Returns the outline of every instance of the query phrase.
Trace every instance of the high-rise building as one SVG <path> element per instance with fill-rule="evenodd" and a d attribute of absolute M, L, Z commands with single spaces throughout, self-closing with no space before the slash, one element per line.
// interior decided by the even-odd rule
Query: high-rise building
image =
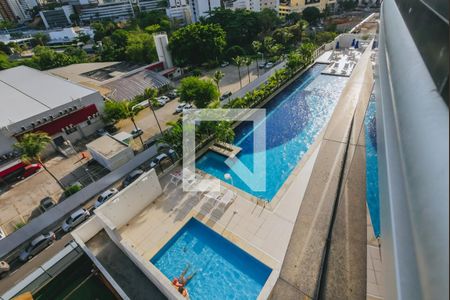
<path fill-rule="evenodd" d="M 192 13 L 191 8 L 187 2 L 186 0 L 170 0 L 169 3 L 169 7 L 166 8 L 166 13 L 168 17 L 172 20 L 175 20 L 183 24 L 183 25 L 188 24 L 192 22 Z"/>
<path fill-rule="evenodd" d="M 168 38 L 166 32 L 161 32 L 163 33 L 158 33 L 153 35 L 154 40 L 156 49 L 157 51 L 159 61 L 163 62 L 164 64 L 164 68 L 167 69 L 172 68 L 173 66 L 172 58 L 170 53 L 168 49 Z"/>
<path fill-rule="evenodd" d="M 38 3 L 34 0 L 0 0 L 0 13 L 5 20 L 12 21 L 16 21 L 20 23 L 30 19 L 29 11 Z"/>
<path fill-rule="evenodd" d="M 220 8 L 221 6 L 221 1 L 219 0 L 193 0 L 188 4 L 190 4 L 192 12 L 192 18 L 193 22 L 198 22 L 201 17 L 207 17 L 209 13 L 215 9 L 216 8 Z"/>
<path fill-rule="evenodd" d="M 130 1 L 120 1 L 108 2 L 100 1 L 95 5 L 86 5 L 80 8 L 80 12 L 79 16 L 81 21 L 89 22 L 89 21 L 105 19 L 122 20 L 128 19 L 134 15 L 133 7 Z"/>
<path fill-rule="evenodd" d="M 161 6 L 161 1 L 159 0 L 137 0 L 137 4 L 139 7 L 140 11 L 148 11 L 160 9 L 164 8 L 162 7 Z"/>
<path fill-rule="evenodd" d="M 39 14 L 44 24 L 47 29 L 51 28 L 60 27 L 66 27 L 71 25 L 72 23 L 71 18 L 70 20 L 70 15 L 74 13 L 73 9 L 71 5 L 64 5 L 64 6 L 57 8 L 53 10 L 48 10 L 40 11 Z"/>

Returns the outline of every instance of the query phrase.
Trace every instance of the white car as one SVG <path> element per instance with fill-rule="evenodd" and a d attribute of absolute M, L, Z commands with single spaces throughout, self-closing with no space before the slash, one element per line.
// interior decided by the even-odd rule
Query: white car
<path fill-rule="evenodd" d="M 87 219 L 90 215 L 89 211 L 83 208 L 80 208 L 69 216 L 63 223 L 61 227 L 64 232 L 68 232 Z"/>
<path fill-rule="evenodd" d="M 193 107 L 191 103 L 190 105 L 189 103 L 185 105 L 183 109 L 191 109 Z"/>
<path fill-rule="evenodd" d="M 272 68 L 274 64 L 270 62 L 268 62 L 265 66 L 266 69 L 268 69 Z"/>
<path fill-rule="evenodd" d="M 119 192 L 118 191 L 116 188 L 112 188 L 102 193 L 97 199 L 94 205 L 95 208 L 97 208 L 103 204 L 112 197 Z"/>
<path fill-rule="evenodd" d="M 181 103 L 177 106 L 176 111 L 176 113 L 178 113 L 182 112 L 183 109 L 186 105 L 186 103 Z"/>

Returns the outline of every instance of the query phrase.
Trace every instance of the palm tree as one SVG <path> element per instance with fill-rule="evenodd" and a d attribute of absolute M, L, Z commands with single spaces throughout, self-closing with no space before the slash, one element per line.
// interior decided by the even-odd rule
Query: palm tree
<path fill-rule="evenodd" d="M 258 41 L 253 41 L 252 44 L 253 49 L 257 55 L 256 57 L 257 69 L 257 74 L 259 78 L 259 68 L 258 55 L 260 52 L 262 45 L 262 43 Z"/>
<path fill-rule="evenodd" d="M 235 63 L 238 68 L 238 72 L 240 84 L 240 88 L 242 88 L 242 83 L 241 78 L 240 67 L 242 66 L 244 58 L 240 56 L 236 56 L 236 57 L 232 59 L 234 63 Z"/>
<path fill-rule="evenodd" d="M 135 117 L 136 117 L 139 111 L 139 108 L 135 105 L 133 105 L 133 102 L 129 101 L 123 101 L 121 107 L 122 112 L 125 119 L 127 119 L 129 118 L 133 124 L 137 132 L 139 129 L 135 121 Z M 139 138 L 142 145 L 144 148 L 144 144 L 141 135 L 139 135 Z"/>
<path fill-rule="evenodd" d="M 153 103 L 155 101 L 157 93 L 158 93 L 157 89 L 151 88 L 146 88 L 144 91 L 144 97 L 147 98 L 149 105 L 150 108 L 154 116 L 157 123 L 157 125 L 160 131 L 161 135 L 163 135 L 163 132 L 158 119 L 154 110 Z"/>
<path fill-rule="evenodd" d="M 31 132 L 23 135 L 18 142 L 14 144 L 14 148 L 20 151 L 21 155 L 21 160 L 26 163 L 38 162 L 58 184 L 64 191 L 65 189 L 64 185 L 57 179 L 55 175 L 51 173 L 49 169 L 45 165 L 43 161 L 42 162 L 41 154 L 52 140 L 48 134 L 44 132 Z"/>
<path fill-rule="evenodd" d="M 218 70 L 214 73 L 213 79 L 216 84 L 219 91 L 219 95 L 220 93 L 220 88 L 219 84 L 221 79 L 223 78 L 225 74 L 222 71 Z"/>
<path fill-rule="evenodd" d="M 243 61 L 247 68 L 248 81 L 250 84 L 250 77 L 249 68 L 252 62 L 252 59 L 249 57 L 244 58 L 244 61 Z"/>

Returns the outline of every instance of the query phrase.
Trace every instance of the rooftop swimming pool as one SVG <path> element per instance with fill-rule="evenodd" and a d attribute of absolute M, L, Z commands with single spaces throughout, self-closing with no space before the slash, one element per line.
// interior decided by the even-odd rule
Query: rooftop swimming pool
<path fill-rule="evenodd" d="M 196 271 L 196 273 L 186 286 L 191 299 L 256 299 L 269 276 L 272 270 L 197 220 L 192 218 L 150 261 L 171 281 L 182 273 L 186 266 L 190 266 L 187 276 Z"/>
<path fill-rule="evenodd" d="M 365 118 L 366 151 L 366 198 L 372 225 L 376 237 L 380 236 L 380 217 L 379 198 L 378 175 L 378 161 L 377 154 L 376 131 L 376 104 L 374 96 L 372 94 L 367 110 Z"/>
<path fill-rule="evenodd" d="M 324 64 L 316 64 L 280 93 L 265 106 L 266 112 L 266 141 L 255 141 L 259 143 L 265 143 L 266 149 L 266 174 L 258 174 L 258 176 L 266 176 L 266 191 L 255 191 L 245 184 L 246 180 L 238 177 L 225 163 L 225 157 L 210 151 L 198 159 L 196 163 L 197 168 L 224 181 L 224 174 L 229 173 L 232 177 L 232 184 L 243 191 L 267 201 L 271 201 L 303 156 L 308 150 L 321 130 L 325 127 L 333 111 L 348 78 L 344 77 L 325 75 L 319 73 L 328 66 Z M 244 122 L 235 129 L 235 144 L 243 149 L 236 157 L 248 168 L 253 171 L 253 124 L 249 122 Z"/>

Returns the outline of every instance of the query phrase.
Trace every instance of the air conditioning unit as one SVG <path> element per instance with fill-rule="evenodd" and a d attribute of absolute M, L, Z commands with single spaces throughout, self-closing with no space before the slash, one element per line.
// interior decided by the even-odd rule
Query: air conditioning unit
<path fill-rule="evenodd" d="M 35 123 L 31 123 L 31 126 L 34 128 L 35 127 Z"/>
<path fill-rule="evenodd" d="M 64 113 L 68 114 L 66 113 L 68 113 L 68 109 L 64 109 Z"/>
<path fill-rule="evenodd" d="M 43 122 L 47 122 L 49 120 L 45 117 L 41 120 L 43 120 Z"/>
<path fill-rule="evenodd" d="M 63 115 L 63 111 L 59 111 L 59 115 Z"/>
<path fill-rule="evenodd" d="M 76 110 L 77 108 L 76 104 L 74 107 L 73 105 L 73 109 Z"/>
<path fill-rule="evenodd" d="M 25 131 L 26 129 L 23 125 L 21 128 L 22 131 Z"/>
<path fill-rule="evenodd" d="M 53 116 L 49 116 L 50 120 L 53 120 L 55 118 Z"/>
<path fill-rule="evenodd" d="M 90 120 L 94 117 L 91 116 L 88 116 L 87 119 Z"/>
<path fill-rule="evenodd" d="M 40 122 L 42 121 L 38 120 L 37 119 L 36 124 L 40 125 L 42 123 Z"/>

